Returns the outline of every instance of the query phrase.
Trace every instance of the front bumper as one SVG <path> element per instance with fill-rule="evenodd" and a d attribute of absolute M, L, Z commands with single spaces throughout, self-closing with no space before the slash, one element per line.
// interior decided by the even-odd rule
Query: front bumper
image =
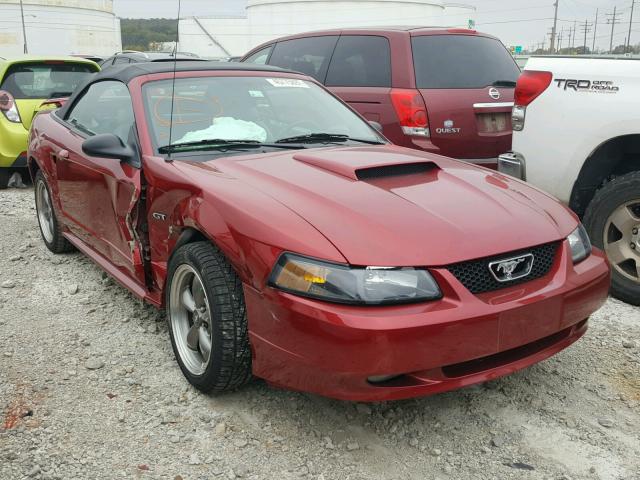
<path fill-rule="evenodd" d="M 422 304 L 381 307 L 359 307 L 331 304 L 303 298 L 268 288 L 261 293 L 245 285 L 250 337 L 254 355 L 253 366 L 254 374 L 277 386 L 352 401 L 381 401 L 421 396 L 454 389 L 506 375 L 547 358 L 576 341 L 587 329 L 586 319 L 605 302 L 609 287 L 609 269 L 599 250 L 577 265 L 571 264 L 569 246 L 565 240 L 550 272 L 543 278 L 497 291 L 474 295 L 464 288 L 447 269 L 430 269 L 443 291 L 444 299 Z M 374 384 L 368 382 L 369 377 L 396 375 L 395 380 Z"/>
<path fill-rule="evenodd" d="M 524 157 L 522 154 L 515 152 L 508 152 L 498 157 L 497 167 L 499 172 L 509 175 L 518 179 L 526 181 L 526 162 Z"/>

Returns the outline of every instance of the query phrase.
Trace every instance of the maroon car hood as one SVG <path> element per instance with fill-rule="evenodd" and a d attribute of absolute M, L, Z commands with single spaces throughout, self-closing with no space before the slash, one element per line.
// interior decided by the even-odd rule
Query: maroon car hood
<path fill-rule="evenodd" d="M 565 238 L 576 226 L 577 222 L 563 206 L 548 196 L 520 182 L 497 173 L 443 157 L 394 146 L 331 148 L 282 152 L 266 155 L 253 155 L 216 160 L 208 164 L 264 192 L 303 218 L 328 238 L 351 264 L 386 266 L 435 266 L 512 251 Z"/>

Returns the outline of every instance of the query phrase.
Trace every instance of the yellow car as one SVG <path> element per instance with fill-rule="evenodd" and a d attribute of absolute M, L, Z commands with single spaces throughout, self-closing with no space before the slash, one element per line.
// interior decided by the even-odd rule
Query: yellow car
<path fill-rule="evenodd" d="M 27 167 L 26 153 L 29 129 L 34 116 L 40 109 L 43 103 L 48 99 L 68 97 L 87 76 L 99 70 L 99 66 L 92 61 L 73 57 L 41 57 L 25 55 L 11 59 L 0 59 L 0 189 L 6 187 L 13 170 Z"/>

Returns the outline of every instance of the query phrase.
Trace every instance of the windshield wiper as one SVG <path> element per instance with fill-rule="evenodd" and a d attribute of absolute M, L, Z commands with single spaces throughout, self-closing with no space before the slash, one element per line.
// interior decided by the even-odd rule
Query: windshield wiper
<path fill-rule="evenodd" d="M 159 153 L 170 153 L 183 150 L 211 150 L 218 149 L 241 148 L 253 148 L 270 147 L 277 148 L 296 149 L 301 148 L 287 145 L 282 145 L 269 143 L 265 143 L 255 140 L 239 140 L 217 139 L 206 139 L 203 140 L 188 142 L 175 143 L 163 146 L 158 149 Z"/>
<path fill-rule="evenodd" d="M 322 133 L 312 133 L 310 134 L 306 134 L 279 139 L 275 143 L 279 144 L 296 143 L 343 143 L 349 141 L 376 145 L 377 144 L 384 144 L 381 141 L 353 138 L 347 135 L 342 134 Z"/>
<path fill-rule="evenodd" d="M 498 87 L 515 87 L 516 85 L 516 81 L 508 80 L 495 80 L 491 85 L 491 86 Z"/>

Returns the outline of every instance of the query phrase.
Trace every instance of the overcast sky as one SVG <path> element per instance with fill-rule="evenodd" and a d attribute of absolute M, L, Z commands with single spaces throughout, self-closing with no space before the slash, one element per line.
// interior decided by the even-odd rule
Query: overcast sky
<path fill-rule="evenodd" d="M 462 0 L 477 7 L 477 29 L 498 36 L 506 45 L 522 45 L 526 47 L 546 41 L 547 47 L 549 43 L 548 33 L 552 25 L 554 0 Z M 586 19 L 591 23 L 595 22 L 596 8 L 600 9 L 596 33 L 597 45 L 601 48 L 608 48 L 611 30 L 611 25 L 606 23 L 607 19 L 606 14 L 611 14 L 616 5 L 621 24 L 617 24 L 614 37 L 614 45 L 623 44 L 628 33 L 631 0 L 560 0 L 559 13 L 558 34 L 564 27 L 565 33 L 562 46 L 566 46 L 569 28 L 573 28 L 574 21 L 578 22 L 575 42 L 576 46 L 584 44 L 584 36 L 582 28 Z M 156 17 L 177 18 L 177 0 L 114 0 L 117 15 L 123 17 L 147 18 Z M 182 16 L 238 15 L 244 13 L 246 0 L 182 0 Z M 636 2 L 632 32 L 632 44 L 640 43 L 640 2 Z M 586 43 L 590 46 L 593 39 L 593 24 Z"/>

